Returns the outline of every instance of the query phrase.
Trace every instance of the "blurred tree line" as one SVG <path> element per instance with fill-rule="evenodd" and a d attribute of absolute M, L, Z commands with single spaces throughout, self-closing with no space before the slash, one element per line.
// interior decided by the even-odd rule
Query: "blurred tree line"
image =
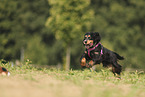
<path fill-rule="evenodd" d="M 144 50 L 145 46 L 145 37 L 144 39 L 145 31 L 145 0 L 0 0 L 0 59 L 4 59 L 8 61 L 13 61 L 18 60 L 23 61 L 26 59 L 32 60 L 33 64 L 50 65 L 65 64 L 66 58 L 70 59 L 70 67 L 75 69 L 79 68 L 79 59 L 85 48 L 82 43 L 83 35 L 87 32 L 99 32 L 102 37 L 101 43 L 107 48 L 117 52 L 126 58 L 122 63 L 123 67 L 141 68 L 141 69 L 145 68 L 145 62 L 144 58 L 145 52 Z M 67 58 L 64 57 L 68 55 Z"/>

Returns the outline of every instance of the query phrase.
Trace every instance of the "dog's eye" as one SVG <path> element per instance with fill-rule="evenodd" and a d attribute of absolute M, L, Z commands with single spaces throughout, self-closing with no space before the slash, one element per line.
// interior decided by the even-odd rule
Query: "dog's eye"
<path fill-rule="evenodd" d="M 87 38 L 87 35 L 85 35 L 85 38 Z"/>

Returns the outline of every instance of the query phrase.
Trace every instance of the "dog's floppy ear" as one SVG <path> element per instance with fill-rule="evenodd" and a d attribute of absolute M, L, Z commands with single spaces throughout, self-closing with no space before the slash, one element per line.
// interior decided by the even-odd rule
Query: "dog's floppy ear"
<path fill-rule="evenodd" d="M 93 35 L 94 39 L 95 40 L 93 41 L 98 43 L 101 39 L 101 37 L 99 33 L 98 32 L 94 32 Z"/>

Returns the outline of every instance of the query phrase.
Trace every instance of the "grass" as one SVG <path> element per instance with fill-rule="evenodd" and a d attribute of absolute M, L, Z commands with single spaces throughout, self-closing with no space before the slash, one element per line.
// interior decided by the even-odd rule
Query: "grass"
<path fill-rule="evenodd" d="M 43 68 L 36 68 L 32 66 L 29 65 L 30 61 L 27 61 L 24 65 L 15 67 L 10 67 L 12 66 L 8 64 L 10 63 L 4 64 L 0 64 L 0 66 L 2 66 L 8 68 L 11 73 L 10 77 L 4 76 L 0 76 L 0 91 L 1 97 L 144 97 L 145 95 L 145 73 L 140 71 L 128 72 L 123 71 L 121 79 L 115 78 L 111 72 L 109 70 L 103 69 L 97 72 L 88 70 L 80 71 L 82 70 L 75 70 L 65 71 L 52 68 L 51 69 Z"/>

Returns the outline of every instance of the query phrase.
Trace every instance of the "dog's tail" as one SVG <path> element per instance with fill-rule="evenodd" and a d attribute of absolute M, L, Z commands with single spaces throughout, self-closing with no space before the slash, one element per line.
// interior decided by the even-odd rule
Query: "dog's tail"
<path fill-rule="evenodd" d="M 116 55 L 117 59 L 122 60 L 124 60 L 124 58 L 125 57 L 121 56 L 115 52 L 113 53 Z"/>

